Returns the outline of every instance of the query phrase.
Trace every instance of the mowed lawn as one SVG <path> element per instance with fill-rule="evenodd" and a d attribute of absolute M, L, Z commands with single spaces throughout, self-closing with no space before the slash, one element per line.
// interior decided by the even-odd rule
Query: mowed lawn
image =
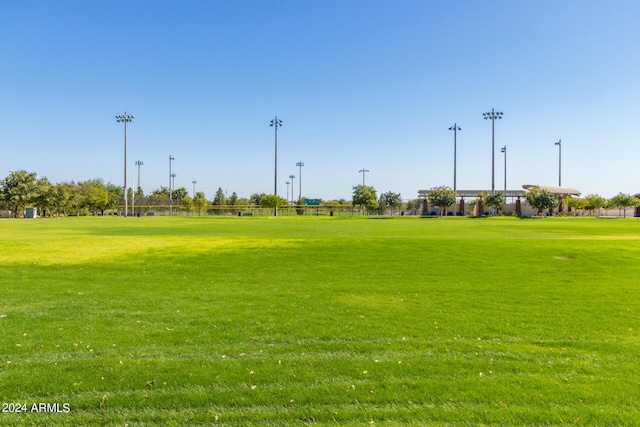
<path fill-rule="evenodd" d="M 634 219 L 552 218 L 522 220 L 514 218 L 246 218 L 104 218 L 0 220 L 0 400 L 3 404 L 0 425 L 94 426 L 193 425 L 448 425 L 638 425 L 640 417 L 640 221 Z M 41 402 L 48 411 L 34 412 Z"/>

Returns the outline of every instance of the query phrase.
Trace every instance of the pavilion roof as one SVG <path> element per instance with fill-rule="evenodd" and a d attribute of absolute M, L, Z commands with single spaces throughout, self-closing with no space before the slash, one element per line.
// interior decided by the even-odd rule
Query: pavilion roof
<path fill-rule="evenodd" d="M 457 195 L 460 197 L 478 197 L 479 194 L 489 194 L 492 192 L 489 190 L 456 190 Z M 500 193 L 507 197 L 522 197 L 524 194 L 524 190 L 509 190 L 505 191 L 496 189 L 494 193 Z M 418 193 L 420 197 L 424 197 L 428 194 L 429 190 L 419 190 Z"/>
<path fill-rule="evenodd" d="M 553 194 L 560 195 L 571 195 L 578 196 L 582 193 L 575 188 L 560 186 L 551 186 L 537 185 L 533 185 L 527 184 L 529 185 L 523 185 L 523 188 L 528 189 L 535 187 L 549 191 Z"/>

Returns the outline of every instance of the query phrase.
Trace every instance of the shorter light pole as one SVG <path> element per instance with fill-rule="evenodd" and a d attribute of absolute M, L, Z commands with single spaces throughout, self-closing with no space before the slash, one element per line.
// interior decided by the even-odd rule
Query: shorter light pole
<path fill-rule="evenodd" d="M 363 187 L 365 184 L 365 173 L 370 172 L 370 171 L 364 168 L 362 169 L 358 172 L 363 174 Z"/>
<path fill-rule="evenodd" d="M 289 188 L 290 182 L 288 181 L 286 182 L 287 188 L 287 200 L 289 200 Z"/>
<path fill-rule="evenodd" d="M 195 198 L 195 186 L 197 182 L 198 181 L 194 180 L 192 181 L 193 187 L 192 197 Z"/>
<path fill-rule="evenodd" d="M 454 124 L 454 125 L 450 127 L 449 126 L 449 130 L 453 130 L 454 132 L 454 174 L 453 187 L 454 193 L 456 190 L 456 167 L 457 147 L 457 131 L 462 129 L 455 123 Z"/>
<path fill-rule="evenodd" d="M 301 161 L 300 161 L 295 164 L 299 167 L 299 201 L 301 198 L 301 168 L 305 166 L 303 162 Z M 292 188 L 292 195 L 293 193 L 293 186 Z M 293 199 L 293 196 L 292 197 Z"/>
<path fill-rule="evenodd" d="M 137 160 L 135 163 L 138 169 L 138 188 L 141 188 L 140 181 L 140 167 L 144 164 L 142 160 Z"/>
<path fill-rule="evenodd" d="M 293 175 L 289 175 L 289 177 L 291 180 L 292 189 L 291 194 L 291 202 L 293 202 L 293 193 L 294 183 L 295 175 L 291 174 Z"/>
<path fill-rule="evenodd" d="M 173 192 L 175 185 L 175 177 L 177 176 L 174 172 L 171 176 L 171 188 Z M 169 193 L 172 195 L 172 192 Z M 171 212 L 172 214 L 172 209 Z"/>
<path fill-rule="evenodd" d="M 507 184 L 507 150 L 506 146 L 504 146 L 501 148 L 501 152 L 504 153 L 504 190 L 505 194 L 504 195 L 506 200 Z"/>
<path fill-rule="evenodd" d="M 278 127 L 282 126 L 282 121 L 275 116 L 274 120 L 270 121 L 270 126 L 274 127 L 275 135 L 275 153 L 274 160 L 275 158 L 274 167 L 274 195 L 277 196 L 277 172 L 278 160 L 277 162 L 278 154 Z M 274 208 L 274 216 L 277 216 L 278 209 L 277 208 L 277 202 Z"/>
<path fill-rule="evenodd" d="M 172 161 L 176 159 L 174 158 L 170 155 L 169 158 L 169 199 L 170 215 L 172 215 L 172 177 L 173 175 L 171 171 L 172 171 Z"/>
<path fill-rule="evenodd" d="M 561 140 L 560 140 L 553 145 L 557 145 L 559 150 L 559 178 L 558 185 L 560 188 L 561 184 Z"/>

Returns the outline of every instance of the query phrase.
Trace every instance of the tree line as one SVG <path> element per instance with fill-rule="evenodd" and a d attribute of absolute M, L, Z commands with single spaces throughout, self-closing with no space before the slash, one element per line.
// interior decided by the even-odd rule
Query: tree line
<path fill-rule="evenodd" d="M 0 210 L 9 210 L 13 217 L 21 217 L 28 206 L 37 208 L 39 216 L 60 216 L 101 215 L 115 212 L 123 203 L 123 187 L 97 178 L 75 182 L 52 183 L 45 177 L 38 177 L 36 173 L 20 170 L 12 172 L 5 178 L 0 181 Z M 221 213 L 230 208 L 258 207 L 264 208 L 305 206 L 304 196 L 292 203 L 277 195 L 261 193 L 254 193 L 247 197 L 240 197 L 234 192 L 229 196 L 219 187 L 212 200 L 208 200 L 203 191 L 190 195 L 185 187 L 170 190 L 166 187 L 161 187 L 146 195 L 139 186 L 136 190 L 128 189 L 128 206 L 165 207 L 172 206 L 187 210 L 200 210 L 207 208 L 214 213 Z M 384 193 L 378 198 L 374 188 L 366 186 L 355 186 L 353 198 L 350 202 L 344 199 L 321 201 L 321 206 L 330 209 L 345 209 L 358 206 L 371 213 L 397 212 L 404 207 L 414 213 L 420 208 L 420 199 L 413 200 L 403 205 L 400 194 L 391 192 Z"/>
<path fill-rule="evenodd" d="M 12 172 L 5 178 L 0 181 L 0 209 L 10 211 L 13 217 L 21 217 L 26 207 L 37 207 L 40 216 L 101 215 L 116 210 L 123 201 L 123 187 L 107 182 L 99 178 L 76 182 L 51 183 L 46 177 L 39 178 L 36 173 L 21 170 Z M 184 187 L 170 190 L 164 186 L 145 195 L 139 186 L 136 191 L 128 189 L 128 205 L 165 206 L 171 204 L 188 209 L 203 208 L 208 205 L 250 205 L 254 203 L 259 205 L 264 195 L 256 194 L 246 199 L 239 198 L 235 192 L 228 198 L 220 187 L 212 201 L 208 200 L 203 192 L 196 192 L 192 197 Z M 263 200 L 268 202 L 268 197 Z"/>

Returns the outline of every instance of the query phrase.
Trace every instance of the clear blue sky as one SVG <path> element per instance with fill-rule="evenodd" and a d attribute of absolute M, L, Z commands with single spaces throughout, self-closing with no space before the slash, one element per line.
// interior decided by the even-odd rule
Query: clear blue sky
<path fill-rule="evenodd" d="M 126 112 L 137 117 L 128 127 L 128 185 L 137 174 L 134 162 L 142 159 L 141 183 L 145 193 L 169 184 L 169 155 L 174 156 L 175 186 L 202 191 L 211 199 L 218 187 L 242 197 L 274 190 L 274 132 L 268 123 L 277 115 L 285 124 L 279 130 L 278 191 L 286 196 L 288 175 L 295 174 L 295 195 L 298 191 L 298 161 L 303 161 L 302 190 L 304 196 L 324 199 L 351 198 L 352 186 L 363 181 L 359 169 L 367 168 L 366 182 L 380 192 L 401 192 L 403 199 L 416 198 L 418 190 L 441 185 L 453 186 L 453 133 L 447 129 L 458 122 L 457 189 L 489 189 L 491 185 L 491 123 L 481 115 L 493 108 L 504 113 L 495 130 L 495 186 L 503 189 L 504 158 L 499 147 L 507 146 L 508 188 L 520 189 L 523 184 L 558 185 L 558 140 L 562 139 L 562 184 L 605 196 L 640 192 L 640 53 L 640 2 L 634 0 L 448 1 L 325 0 L 321 1 L 191 1 L 136 0 L 70 1 L 0 0 L 0 177 L 22 168 L 56 182 L 97 178 L 123 185 L 123 127 L 113 116 Z"/>

